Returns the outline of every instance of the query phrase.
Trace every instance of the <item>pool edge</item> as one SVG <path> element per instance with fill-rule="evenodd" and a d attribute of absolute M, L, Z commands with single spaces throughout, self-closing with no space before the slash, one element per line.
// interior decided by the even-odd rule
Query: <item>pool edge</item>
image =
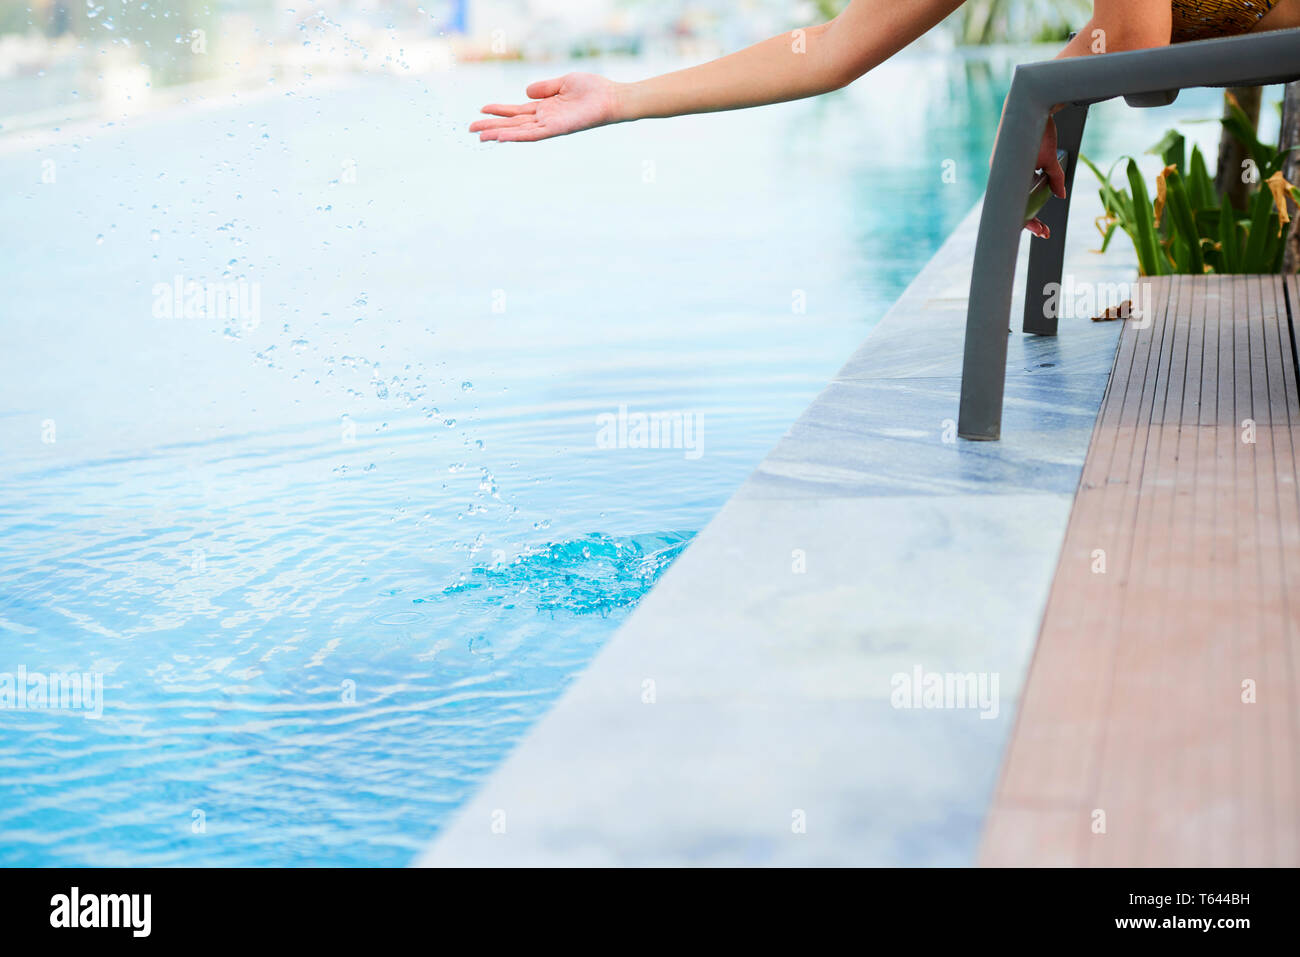
<path fill-rule="evenodd" d="M 967 215 L 835 376 L 554 706 L 456 814 L 417 862 L 421 865 L 966 864 L 972 861 L 1043 610 L 1093 423 L 1108 377 L 1119 324 L 1064 318 L 1059 339 L 1012 335 L 1003 442 L 971 444 L 953 440 L 962 337 L 978 206 Z M 890 703 L 893 677 L 920 672 L 997 675 L 998 711 L 901 709 Z M 1076 198 L 1065 269 L 1079 282 L 1129 281 L 1134 276 L 1131 255 L 1087 252 L 1096 199 Z"/>

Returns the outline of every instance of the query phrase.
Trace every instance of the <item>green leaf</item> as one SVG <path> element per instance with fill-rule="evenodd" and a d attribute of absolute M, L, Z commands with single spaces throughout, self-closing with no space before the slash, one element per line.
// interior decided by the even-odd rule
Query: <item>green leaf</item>
<path fill-rule="evenodd" d="M 1151 202 L 1136 161 L 1130 159 L 1126 170 L 1132 195 L 1133 215 L 1133 225 L 1130 233 L 1137 251 L 1141 273 L 1147 276 L 1167 275 L 1170 270 L 1162 250 L 1159 248 Z"/>
<path fill-rule="evenodd" d="M 1104 231 L 1101 245 L 1100 252 L 1105 253 L 1109 246 L 1111 240 L 1118 227 L 1118 222 L 1111 222 Z"/>
<path fill-rule="evenodd" d="M 1289 153 L 1293 152 L 1295 146 L 1284 151 L 1278 152 L 1273 159 L 1263 166 L 1261 170 L 1261 182 L 1266 180 L 1276 172 L 1281 169 L 1285 162 Z"/>
<path fill-rule="evenodd" d="M 1229 115 L 1221 120 L 1223 125 L 1248 151 L 1259 169 L 1263 169 L 1272 161 L 1276 154 L 1276 149 L 1260 141 L 1253 124 L 1239 106 L 1229 103 L 1228 108 Z"/>
<path fill-rule="evenodd" d="M 1104 175 L 1099 170 L 1087 157 L 1080 154 L 1080 158 L 1089 168 L 1101 183 L 1100 195 L 1106 212 L 1121 218 L 1126 217 L 1131 220 L 1131 203 L 1126 195 L 1115 189 L 1110 182 L 1115 167 L 1119 164 L 1120 160 L 1116 161 L 1109 172 Z"/>
<path fill-rule="evenodd" d="M 1240 231 L 1235 218 L 1230 209 L 1225 209 L 1220 212 L 1218 219 L 1218 234 L 1220 246 L 1221 273 L 1240 273 Z"/>
<path fill-rule="evenodd" d="M 1165 166 L 1176 165 L 1180 171 L 1186 171 L 1185 160 L 1185 137 L 1176 130 L 1170 129 L 1159 142 L 1146 152 L 1161 156 Z"/>
<path fill-rule="evenodd" d="M 1241 261 L 1242 273 L 1260 273 L 1268 271 L 1270 260 L 1268 256 L 1268 243 L 1271 219 L 1273 215 L 1271 195 L 1267 190 L 1260 190 L 1252 197 L 1250 222 L 1245 249 Z"/>
<path fill-rule="evenodd" d="M 1166 178 L 1166 211 L 1171 235 L 1176 234 L 1181 244 L 1175 259 L 1180 271 L 1200 276 L 1204 271 L 1204 261 L 1201 250 L 1200 236 L 1182 178 L 1177 172 L 1170 172 Z"/>
<path fill-rule="evenodd" d="M 1187 176 L 1187 184 L 1190 200 L 1194 208 L 1198 210 L 1206 210 L 1217 207 L 1219 204 L 1214 192 L 1213 181 L 1209 175 L 1204 158 L 1198 146 L 1194 146 L 1191 154 L 1190 167 Z"/>
<path fill-rule="evenodd" d="M 1202 209 L 1193 211 L 1198 235 L 1203 238 L 1210 237 L 1217 237 L 1219 228 L 1220 214 L 1219 209 Z"/>
<path fill-rule="evenodd" d="M 1088 167 L 1100 182 L 1104 183 L 1108 183 L 1108 176 L 1104 176 L 1093 162 L 1084 154 L 1080 153 L 1078 158 Z"/>
<path fill-rule="evenodd" d="M 1276 241 L 1274 256 L 1269 272 L 1280 274 L 1283 270 L 1286 247 L 1285 236 Z"/>

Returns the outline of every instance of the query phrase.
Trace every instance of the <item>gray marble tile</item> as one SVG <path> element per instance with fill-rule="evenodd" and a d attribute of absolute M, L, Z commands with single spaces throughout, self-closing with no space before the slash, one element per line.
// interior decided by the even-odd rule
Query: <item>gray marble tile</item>
<path fill-rule="evenodd" d="M 1047 492 L 1074 493 L 1108 375 L 1063 375 L 1046 372 L 1008 379 L 1004 401 L 1003 439 L 996 443 L 959 441 L 954 437 L 960 390 L 960 378 L 875 379 L 834 382 L 817 398 L 769 454 L 739 493 L 742 497 L 789 497 L 898 495 L 1011 494 Z"/>
<path fill-rule="evenodd" d="M 446 829 L 420 863 L 432 865 L 807 865 L 812 864 L 965 865 L 972 861 L 1047 595 L 1086 449 L 1111 366 L 1119 325 L 1067 320 L 1054 339 L 1011 335 L 1003 436 L 997 443 L 943 442 L 944 425 L 956 419 L 965 306 L 978 212 L 972 212 L 862 346 L 708 527 L 702 531 L 591 665 Z M 915 670 L 998 676 L 997 717 L 982 718 L 974 709 L 899 709 L 890 700 L 892 680 Z M 1067 269 L 1094 282 L 1132 278 L 1131 256 L 1092 257 L 1088 231 L 1076 228 L 1069 237 Z M 1076 225 L 1095 214 L 1084 195 L 1075 214 Z"/>
<path fill-rule="evenodd" d="M 958 865 L 972 861 L 1071 503 L 1069 494 L 995 497 L 730 502 L 577 683 L 453 823 L 422 863 L 433 865 L 524 864 L 803 864 Z M 893 675 L 926 671 L 998 675 L 997 711 L 896 709 L 890 700 Z M 504 812 L 505 834 L 492 832 L 495 813 Z M 791 829 L 798 813 L 806 815 L 806 834 Z"/>
<path fill-rule="evenodd" d="M 964 343 L 965 302 L 959 308 L 929 309 L 909 314 L 901 310 L 888 316 L 841 369 L 836 379 L 906 378 L 961 375 Z M 1062 320 L 1057 337 L 1027 335 L 1015 330 L 1008 333 L 1007 377 L 1034 375 L 1044 371 L 1077 374 L 1108 374 L 1112 365 L 1121 323 L 1084 320 Z"/>
<path fill-rule="evenodd" d="M 970 278 L 979 210 L 977 206 L 954 232 L 836 376 L 841 379 L 960 375 Z M 1025 281 L 1031 240 L 1026 237 L 1020 244 L 1012 307 L 1008 317 L 1008 376 L 1034 373 L 1042 368 L 1084 374 L 1109 372 L 1119 331 L 1119 323 L 1093 323 L 1089 317 L 1062 318 L 1058 336 L 1044 337 L 1021 334 Z M 1103 256 L 1092 251 L 1098 239 L 1089 222 L 1100 210 L 1098 198 L 1090 192 L 1078 196 L 1073 214 L 1074 229 L 1068 232 L 1065 271 L 1078 283 L 1111 283 L 1136 279 L 1132 252 L 1119 241 Z"/>

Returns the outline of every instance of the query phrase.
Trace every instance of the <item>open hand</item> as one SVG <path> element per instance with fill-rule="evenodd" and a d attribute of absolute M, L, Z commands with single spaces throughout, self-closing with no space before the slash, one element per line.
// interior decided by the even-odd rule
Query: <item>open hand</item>
<path fill-rule="evenodd" d="M 586 73 L 570 73 L 561 77 L 532 83 L 526 89 L 526 95 L 533 101 L 517 105 L 488 104 L 480 111 L 494 118 L 477 120 L 469 126 L 469 131 L 480 133 L 480 141 L 534 141 L 594 128 L 618 121 L 618 85 L 602 76 Z"/>

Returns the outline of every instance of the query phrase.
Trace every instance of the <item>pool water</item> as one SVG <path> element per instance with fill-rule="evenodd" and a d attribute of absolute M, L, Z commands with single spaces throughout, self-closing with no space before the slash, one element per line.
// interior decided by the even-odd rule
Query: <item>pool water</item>
<path fill-rule="evenodd" d="M 0 865 L 407 864 L 562 691 L 845 359 L 977 198 L 1008 71 L 999 61 L 919 56 L 897 60 L 845 92 L 765 110 L 623 126 L 536 145 L 481 145 L 463 131 L 483 101 L 507 99 L 557 66 L 480 65 L 420 78 L 370 76 L 171 111 L 89 131 L 70 128 L 39 148 L 0 146 L 0 272 L 6 348 L 0 354 L 0 674 L 86 672 L 103 675 L 102 717 L 51 709 L 0 710 Z M 669 412 L 696 426 L 696 448 L 598 441 L 598 418 Z M 617 61 L 595 67 L 628 78 L 673 65 Z M 187 309 L 194 289 L 236 292 L 223 316 L 215 300 Z"/>

